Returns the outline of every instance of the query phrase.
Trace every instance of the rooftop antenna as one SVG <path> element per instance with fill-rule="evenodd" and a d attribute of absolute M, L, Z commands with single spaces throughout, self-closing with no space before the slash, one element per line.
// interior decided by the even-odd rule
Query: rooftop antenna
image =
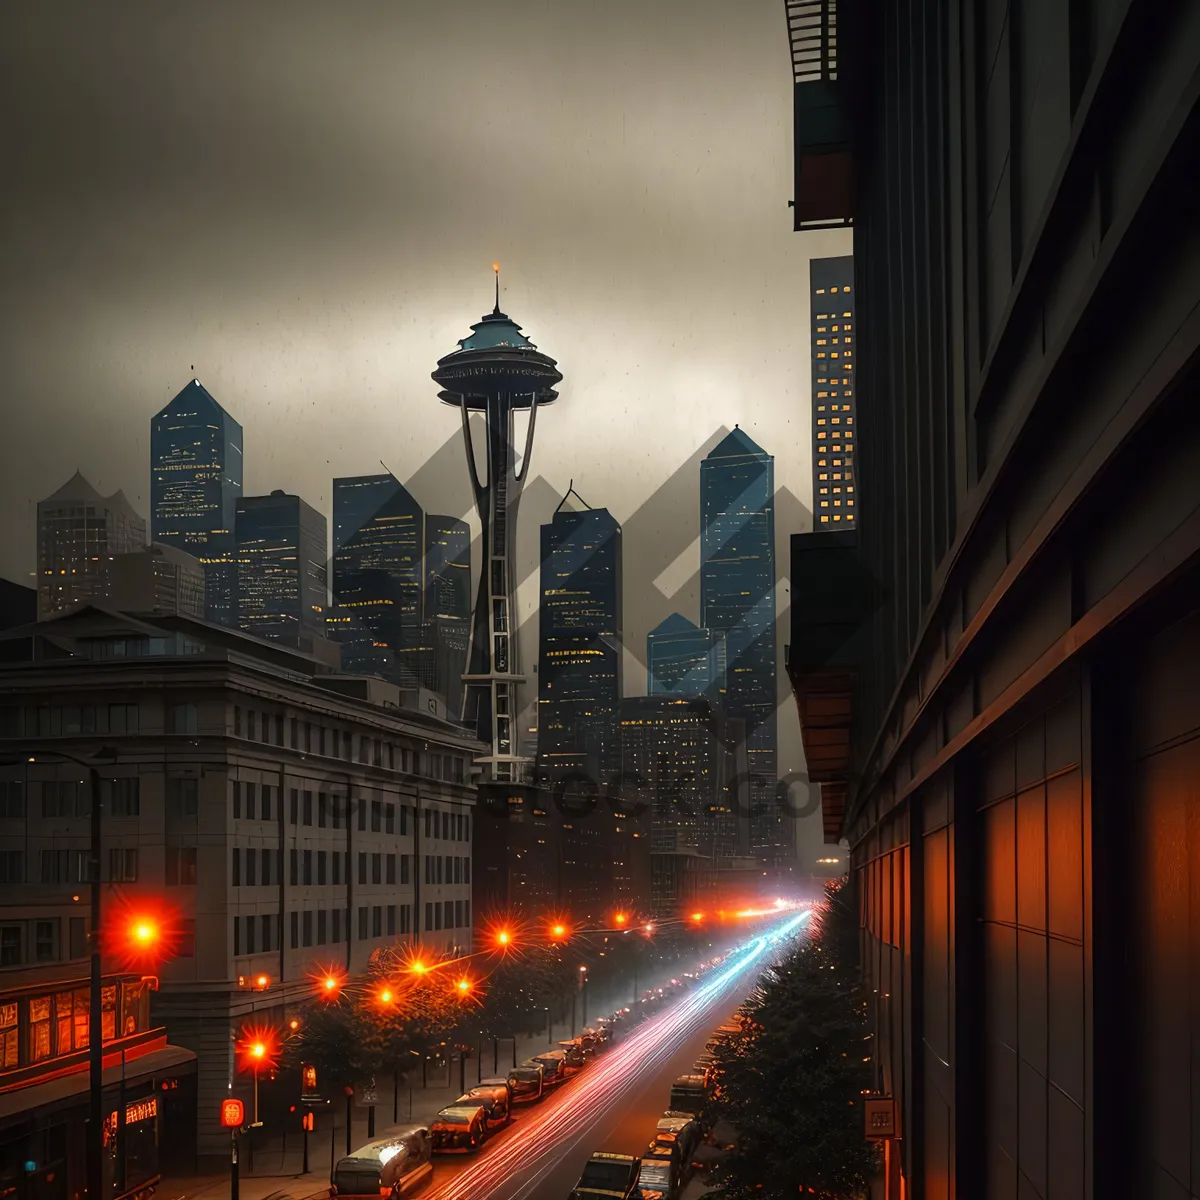
<path fill-rule="evenodd" d="M 497 261 L 492 264 L 495 277 L 495 302 L 494 313 L 498 315 L 500 311 L 499 308 L 499 275 L 500 265 Z"/>

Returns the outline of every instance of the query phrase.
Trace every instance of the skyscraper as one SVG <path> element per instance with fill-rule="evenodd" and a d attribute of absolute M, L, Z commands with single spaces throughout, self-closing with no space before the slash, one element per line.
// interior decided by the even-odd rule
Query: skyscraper
<path fill-rule="evenodd" d="M 234 525 L 238 591 L 238 625 L 248 633 L 302 647 L 309 639 L 326 637 L 325 610 L 327 606 L 327 518 L 298 497 L 276 489 L 269 496 L 243 497 L 237 501 Z"/>
<path fill-rule="evenodd" d="M 621 527 L 607 510 L 589 508 L 571 487 L 549 523 L 541 527 L 538 692 L 538 768 L 540 777 L 552 784 L 575 772 L 598 784 L 609 777 L 620 765 L 616 726 L 621 687 Z"/>
<path fill-rule="evenodd" d="M 724 672 L 724 640 L 721 635 L 697 626 L 679 613 L 673 613 L 648 633 L 647 639 L 647 691 L 648 695 L 702 696 L 715 687 L 723 686 Z"/>
<path fill-rule="evenodd" d="M 855 477 L 855 408 L 854 367 L 855 313 L 853 292 L 854 256 L 810 260 L 813 459 L 813 503 L 814 525 L 817 530 L 854 527 L 856 514 Z"/>
<path fill-rule="evenodd" d="M 701 531 L 700 625 L 725 638 L 724 704 L 725 716 L 745 723 L 751 802 L 757 814 L 751 820 L 751 849 L 764 857 L 784 856 L 789 848 L 781 813 L 774 802 L 777 767 L 775 613 L 774 498 L 773 459 L 736 426 L 702 462 L 700 485 Z"/>
<path fill-rule="evenodd" d="M 243 488 L 242 428 L 197 380 L 191 381 L 151 421 L 151 535 L 154 542 L 174 547 L 199 559 L 205 570 L 207 619 L 230 627 L 237 624 L 235 601 L 237 593 L 233 535 L 236 505 Z"/>
<path fill-rule="evenodd" d="M 394 476 L 389 473 L 333 480 L 334 542 L 332 576 L 334 610 L 333 636 L 343 645 L 343 668 L 351 673 L 378 674 L 402 686 L 412 687 L 421 682 L 420 662 L 423 582 L 424 514 L 420 505 Z"/>
<path fill-rule="evenodd" d="M 470 634 L 471 605 L 470 586 L 470 529 L 465 521 L 445 515 L 427 514 L 425 520 L 423 581 L 423 634 L 431 659 L 427 672 L 429 688 L 445 698 L 448 712 L 454 718 L 461 716 L 463 686 L 462 677 L 466 669 Z"/>
<path fill-rule="evenodd" d="M 76 605 L 102 599 L 107 595 L 107 567 L 113 556 L 141 549 L 146 543 L 146 521 L 136 513 L 120 491 L 105 498 L 78 472 L 52 495 L 38 503 L 37 587 L 39 620 Z"/>

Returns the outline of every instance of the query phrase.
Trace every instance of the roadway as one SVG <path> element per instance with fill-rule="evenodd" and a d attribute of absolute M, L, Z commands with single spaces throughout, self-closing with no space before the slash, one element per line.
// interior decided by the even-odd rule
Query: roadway
<path fill-rule="evenodd" d="M 714 1029 L 731 1015 L 772 957 L 766 937 L 752 940 L 733 953 L 692 990 L 600 1054 L 587 1068 L 538 1104 L 517 1109 L 511 1126 L 494 1134 L 477 1156 L 437 1156 L 429 1200 L 566 1200 L 591 1153 L 602 1150 L 639 1155 L 646 1147 L 667 1104 L 671 1082 L 688 1071 Z M 773 928 L 773 932 L 798 930 L 808 914 L 800 914 Z M 694 1179 L 684 1194 L 689 1198 L 702 1194 L 703 1185 Z"/>

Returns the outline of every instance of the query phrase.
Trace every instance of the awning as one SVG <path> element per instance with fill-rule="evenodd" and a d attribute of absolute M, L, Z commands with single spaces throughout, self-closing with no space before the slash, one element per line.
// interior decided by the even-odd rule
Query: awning
<path fill-rule="evenodd" d="M 83 1070 L 0 1094 L 0 1122 L 5 1122 L 16 1116 L 42 1115 L 42 1110 L 55 1107 L 67 1107 L 85 1097 L 89 1089 L 89 1071 Z M 170 1073 L 194 1073 L 197 1057 L 194 1053 L 181 1047 L 168 1045 L 127 1061 L 124 1072 L 126 1086 L 138 1084 L 154 1076 Z M 121 1084 L 122 1072 L 120 1064 L 104 1069 L 103 1082 L 105 1088 Z M 54 1066 L 51 1059 L 47 1067 Z"/>

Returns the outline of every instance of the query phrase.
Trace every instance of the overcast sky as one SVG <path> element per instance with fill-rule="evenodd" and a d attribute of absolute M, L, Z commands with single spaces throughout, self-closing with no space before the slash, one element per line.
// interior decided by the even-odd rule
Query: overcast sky
<path fill-rule="evenodd" d="M 559 402 L 539 416 L 521 545 L 532 571 L 536 531 L 572 478 L 584 499 L 626 521 L 626 640 L 635 646 L 674 607 L 695 619 L 696 468 L 665 484 L 721 431 L 739 423 L 775 458 L 780 500 L 781 567 L 788 533 L 807 526 L 810 498 L 807 258 L 850 252 L 847 234 L 791 232 L 791 76 L 784 9 L 779 0 L 558 0 L 154 3 L 12 4 L 0 7 L 0 122 L 6 154 L 0 226 L 0 361 L 5 391 L 0 575 L 27 581 L 34 567 L 34 506 L 79 468 L 104 493 L 118 488 L 147 513 L 149 417 L 195 375 L 245 427 L 245 491 L 293 490 L 328 514 L 331 477 L 376 471 L 382 458 L 428 508 L 465 514 L 469 502 L 462 459 L 436 453 L 457 431 L 458 414 L 438 403 L 429 372 L 491 305 L 491 262 L 501 262 L 502 306 L 565 373 Z M 781 768 L 799 765 L 794 713 L 788 705 Z M 627 691 L 643 689 L 634 653 Z"/>

